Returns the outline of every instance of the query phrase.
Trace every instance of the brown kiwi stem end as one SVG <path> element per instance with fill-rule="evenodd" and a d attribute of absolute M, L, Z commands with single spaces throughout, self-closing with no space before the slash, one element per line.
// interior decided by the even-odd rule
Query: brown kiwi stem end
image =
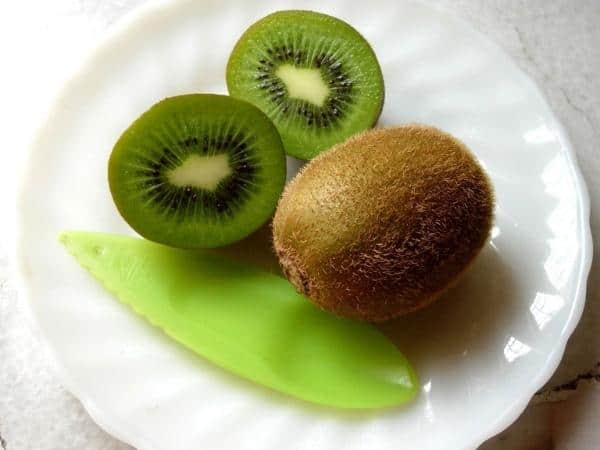
<path fill-rule="evenodd" d="M 279 260 L 283 272 L 286 277 L 294 286 L 299 293 L 308 297 L 310 296 L 310 284 L 308 274 L 300 264 L 299 259 L 293 251 L 279 246 L 275 243 L 275 250 Z"/>

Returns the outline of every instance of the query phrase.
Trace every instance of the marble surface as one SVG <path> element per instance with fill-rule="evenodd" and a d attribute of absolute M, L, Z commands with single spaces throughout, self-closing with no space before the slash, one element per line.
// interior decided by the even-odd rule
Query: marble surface
<path fill-rule="evenodd" d="M 147 0 L 21 0 L 0 7 L 0 50 L 5 63 L 0 75 L 0 115 L 4 139 L 0 154 L 0 209 L 3 213 L 0 223 L 0 449 L 19 450 L 120 450 L 132 448 L 108 436 L 90 419 L 77 400 L 64 390 L 54 375 L 53 363 L 40 344 L 27 310 L 20 302 L 16 292 L 10 257 L 14 246 L 13 210 L 19 167 L 32 132 L 44 118 L 49 103 L 64 80 L 78 65 L 99 38 L 126 13 Z M 436 3 L 456 12 L 501 45 L 540 86 L 570 135 L 591 194 L 593 234 L 600 238 L 600 181 L 595 175 L 600 169 L 600 29 L 600 1 L 593 0 L 437 0 Z M 588 300 L 582 320 L 570 341 L 563 362 L 546 387 L 537 395 L 521 418 L 510 428 L 482 446 L 480 450 L 580 450 L 600 447 L 600 431 L 592 425 L 600 414 L 600 276 L 596 257 L 588 285 Z"/>

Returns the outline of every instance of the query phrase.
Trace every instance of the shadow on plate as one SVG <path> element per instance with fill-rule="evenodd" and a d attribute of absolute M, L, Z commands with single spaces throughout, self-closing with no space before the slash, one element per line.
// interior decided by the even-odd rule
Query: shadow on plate
<path fill-rule="evenodd" d="M 244 239 L 228 246 L 212 250 L 216 253 L 224 255 L 246 263 L 255 265 L 269 272 L 283 276 L 276 256 L 273 247 L 271 229 L 272 231 L 272 225 L 270 221 L 264 225 L 252 234 Z"/>
<path fill-rule="evenodd" d="M 403 352 L 419 372 L 438 367 L 445 361 L 458 362 L 462 359 L 473 359 L 483 352 L 489 352 L 493 342 L 496 342 L 507 333 L 507 326 L 519 309 L 518 300 L 514 295 L 516 279 L 509 266 L 503 262 L 501 255 L 491 245 L 487 245 L 458 283 L 428 307 L 422 310 L 382 324 L 379 327 Z M 421 382 L 426 380 L 426 373 L 421 373 Z"/>

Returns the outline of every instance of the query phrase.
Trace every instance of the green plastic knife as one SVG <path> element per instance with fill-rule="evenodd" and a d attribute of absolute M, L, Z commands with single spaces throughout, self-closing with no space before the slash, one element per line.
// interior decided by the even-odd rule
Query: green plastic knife
<path fill-rule="evenodd" d="M 340 318 L 320 310 L 296 292 L 290 283 L 282 277 L 214 252 L 174 249 L 140 239 L 110 234 L 74 231 L 61 234 L 61 241 L 82 266 L 123 302 L 175 340 L 191 350 L 227 370 L 268 387 L 311 402 L 343 408 L 371 409 L 403 404 L 415 396 L 418 384 L 413 370 L 398 349 L 371 325 Z"/>

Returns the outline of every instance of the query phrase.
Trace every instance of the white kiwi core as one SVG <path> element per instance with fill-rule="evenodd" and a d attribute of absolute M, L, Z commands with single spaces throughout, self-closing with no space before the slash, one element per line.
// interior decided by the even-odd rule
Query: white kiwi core
<path fill-rule="evenodd" d="M 287 89 L 289 97 L 306 101 L 316 106 L 321 107 L 324 105 L 326 100 L 329 95 L 329 88 L 323 79 L 320 70 L 315 68 L 299 68 L 289 64 L 283 64 L 276 70 L 275 75 L 281 79 L 285 85 Z"/>
<path fill-rule="evenodd" d="M 210 191 L 214 191 L 222 180 L 223 180 L 233 173 L 229 163 L 229 156 L 225 153 L 215 155 L 205 156 L 194 154 L 187 157 L 180 166 L 169 171 L 167 175 L 169 182 L 178 187 L 184 187 L 189 186 L 199 188 Z"/>

